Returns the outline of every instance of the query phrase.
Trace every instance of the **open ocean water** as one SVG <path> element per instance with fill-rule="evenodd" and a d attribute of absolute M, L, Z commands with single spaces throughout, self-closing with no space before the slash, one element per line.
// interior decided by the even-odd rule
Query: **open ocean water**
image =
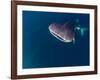
<path fill-rule="evenodd" d="M 23 44 L 23 67 L 24 69 L 31 68 L 39 68 L 56 67 L 60 67 L 82 66 L 86 66 L 90 64 L 89 61 L 89 27 L 90 26 L 89 19 L 89 14 L 71 13 L 64 13 L 48 12 L 30 11 L 23 11 Z M 80 24 L 84 27 L 88 28 L 88 31 L 86 31 L 84 37 L 80 36 L 79 32 L 75 32 L 75 44 L 71 43 L 66 43 L 62 42 L 50 34 L 49 30 L 48 29 L 49 25 L 54 22 L 57 23 L 61 23 L 61 24 L 65 23 L 70 20 L 75 20 L 78 19 L 80 20 Z"/>

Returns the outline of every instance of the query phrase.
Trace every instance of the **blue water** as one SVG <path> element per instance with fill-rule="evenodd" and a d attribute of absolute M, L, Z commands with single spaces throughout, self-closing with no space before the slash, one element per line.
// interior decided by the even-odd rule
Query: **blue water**
<path fill-rule="evenodd" d="M 23 66 L 21 66 L 25 69 L 30 68 L 38 68 L 53 67 L 57 67 L 80 66 L 85 66 L 90 64 L 89 61 L 89 25 L 89 14 L 70 13 L 64 13 L 48 12 L 30 11 L 23 11 L 23 44 Z M 81 36 L 80 36 L 79 32 L 75 32 L 76 34 L 75 39 L 75 44 L 71 43 L 66 43 L 62 42 L 50 34 L 49 30 L 48 29 L 49 25 L 54 22 L 57 23 L 61 23 L 61 24 L 65 23 L 70 20 L 75 20 L 79 18 L 81 26 L 88 28 L 88 30 L 83 37 Z"/>

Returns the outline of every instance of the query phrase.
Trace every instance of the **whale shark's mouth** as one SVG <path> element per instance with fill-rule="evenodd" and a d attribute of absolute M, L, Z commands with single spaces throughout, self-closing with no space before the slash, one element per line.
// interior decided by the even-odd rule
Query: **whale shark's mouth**
<path fill-rule="evenodd" d="M 55 36 L 57 38 L 62 41 L 64 41 L 64 39 L 60 36 L 59 35 L 52 32 L 50 33 Z"/>
<path fill-rule="evenodd" d="M 50 33 L 55 37 L 61 41 L 64 42 L 72 42 L 72 40 L 68 40 L 64 38 L 59 34 L 55 33 L 55 32 L 50 30 Z"/>

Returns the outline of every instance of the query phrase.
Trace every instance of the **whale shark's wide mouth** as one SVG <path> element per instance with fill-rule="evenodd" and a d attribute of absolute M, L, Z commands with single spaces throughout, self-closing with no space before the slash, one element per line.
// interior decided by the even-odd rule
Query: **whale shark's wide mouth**
<path fill-rule="evenodd" d="M 64 42 L 72 42 L 72 40 L 68 40 L 64 38 L 59 34 L 56 33 L 51 30 L 50 29 L 50 33 L 55 37 L 61 41 Z"/>
<path fill-rule="evenodd" d="M 52 32 L 51 34 L 54 35 L 54 36 L 62 41 L 64 41 L 64 39 L 60 36 Z"/>

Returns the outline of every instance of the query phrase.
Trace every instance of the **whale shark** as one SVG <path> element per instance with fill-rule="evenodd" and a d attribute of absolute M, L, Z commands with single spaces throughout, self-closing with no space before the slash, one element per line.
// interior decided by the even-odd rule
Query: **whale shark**
<path fill-rule="evenodd" d="M 51 34 L 59 40 L 63 42 L 69 43 L 70 42 L 76 43 L 75 42 L 75 35 L 76 37 L 75 31 L 79 31 L 81 36 L 84 36 L 86 30 L 87 32 L 88 29 L 84 27 L 80 27 L 82 26 L 80 25 L 78 19 L 75 24 L 70 24 L 72 23 L 71 22 L 67 22 L 63 24 L 57 23 L 51 23 L 48 28 Z M 76 24 L 77 22 L 78 24 L 77 26 Z"/>

